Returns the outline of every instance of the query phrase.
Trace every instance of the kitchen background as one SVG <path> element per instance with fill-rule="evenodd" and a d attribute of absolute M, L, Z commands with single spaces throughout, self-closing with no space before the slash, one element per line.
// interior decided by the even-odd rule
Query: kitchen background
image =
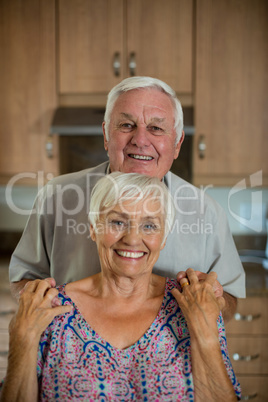
<path fill-rule="evenodd" d="M 8 259 L 20 236 L 39 186 L 51 177 L 81 166 L 86 168 L 102 147 L 102 137 L 91 130 L 93 123 L 76 119 L 84 108 L 103 109 L 108 91 L 125 77 L 132 75 L 150 75 L 164 80 L 175 89 L 185 111 L 187 136 L 177 163 L 172 169 L 199 187 L 206 188 L 206 192 L 225 208 L 238 249 L 258 249 L 256 260 L 264 258 L 267 234 L 268 194 L 268 46 L 268 1 L 262 0 L 0 0 L 0 239 L 0 251 L 3 257 L 2 276 L 7 281 L 6 267 Z M 248 299 L 239 305 L 240 314 L 247 319 L 235 322 L 229 326 L 230 349 L 238 354 L 233 360 L 246 395 L 258 401 L 267 400 L 268 350 L 267 276 L 261 264 L 256 265 L 246 262 L 247 274 Z M 0 373 L 4 373 L 7 334 L 6 323 L 9 318 L 6 313 L 5 319 L 0 319 Z M 78 113 L 73 120 L 63 121 L 64 131 L 54 122 L 58 112 L 63 110 L 69 115 L 74 108 Z M 0 309 L 6 312 L 8 302 L 14 309 L 12 302 L 4 301 Z M 99 147 L 90 155 L 95 140 Z M 246 351 L 236 351 L 243 344 Z M 250 322 L 257 315 L 259 320 Z M 2 291 L 8 292 L 3 284 Z"/>

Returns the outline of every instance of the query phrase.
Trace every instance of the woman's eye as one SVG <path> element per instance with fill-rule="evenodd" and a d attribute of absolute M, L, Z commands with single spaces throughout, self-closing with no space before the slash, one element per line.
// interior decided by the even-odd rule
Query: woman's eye
<path fill-rule="evenodd" d="M 126 229 L 124 228 L 128 225 L 123 221 L 117 220 L 113 220 L 110 222 L 110 226 L 112 226 L 112 228 L 119 230 Z"/>
<path fill-rule="evenodd" d="M 159 230 L 159 226 L 153 223 L 147 223 L 143 225 L 143 230 L 147 232 L 155 232 Z"/>

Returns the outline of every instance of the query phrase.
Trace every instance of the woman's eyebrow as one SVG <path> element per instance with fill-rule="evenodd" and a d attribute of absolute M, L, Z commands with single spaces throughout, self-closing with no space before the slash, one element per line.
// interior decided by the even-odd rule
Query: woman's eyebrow
<path fill-rule="evenodd" d="M 121 212 L 115 210 L 111 210 L 107 213 L 107 217 L 111 216 L 109 215 L 113 215 L 113 214 L 124 218 L 127 219 L 129 218 L 129 215 L 127 213 Z"/>

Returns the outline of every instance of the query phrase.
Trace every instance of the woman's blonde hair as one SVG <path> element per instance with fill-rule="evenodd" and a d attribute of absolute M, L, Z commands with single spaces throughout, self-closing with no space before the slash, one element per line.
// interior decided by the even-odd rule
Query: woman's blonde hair
<path fill-rule="evenodd" d="M 166 240 L 168 234 L 172 227 L 175 216 L 175 209 L 173 201 L 169 191 L 165 184 L 157 178 L 135 173 L 128 173 L 114 172 L 105 176 L 99 180 L 93 189 L 91 197 L 90 205 L 89 220 L 95 230 L 96 225 L 100 219 L 100 214 L 106 210 L 125 201 L 130 201 L 134 204 L 138 203 L 141 199 L 153 198 L 155 200 L 159 200 L 163 211 L 165 226 L 165 230 L 163 242 Z"/>

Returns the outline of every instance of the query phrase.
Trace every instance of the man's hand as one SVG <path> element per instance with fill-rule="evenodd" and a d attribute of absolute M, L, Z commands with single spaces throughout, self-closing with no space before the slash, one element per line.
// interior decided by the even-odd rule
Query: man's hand
<path fill-rule="evenodd" d="M 222 312 L 225 323 L 231 320 L 236 310 L 237 304 L 237 299 L 233 296 L 228 293 L 224 292 L 222 287 L 218 280 L 215 280 L 214 284 L 213 282 L 213 288 L 216 298 L 223 297 L 225 301 L 225 305 L 222 309 Z M 194 271 L 197 276 L 200 282 L 204 282 L 208 275 L 208 274 L 198 271 Z M 179 284 L 181 279 L 186 278 L 187 280 L 187 271 L 180 271 L 177 275 L 177 280 Z"/>

